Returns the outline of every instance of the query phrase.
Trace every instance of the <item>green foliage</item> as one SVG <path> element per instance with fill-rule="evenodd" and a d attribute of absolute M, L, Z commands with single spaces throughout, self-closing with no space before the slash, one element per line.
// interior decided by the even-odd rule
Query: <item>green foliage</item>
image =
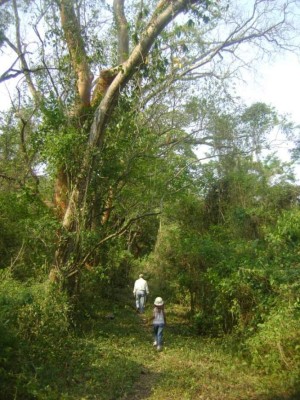
<path fill-rule="evenodd" d="M 13 279 L 7 271 L 2 271 L 0 289 L 0 330 L 2 334 L 0 341 L 0 349 L 1 399 L 20 398 L 25 399 L 33 398 L 44 384 L 38 380 L 47 377 L 55 379 L 57 365 L 66 354 L 57 352 L 57 349 L 66 346 L 67 342 L 66 336 L 69 330 L 68 313 L 69 308 L 64 296 L 48 283 L 25 285 Z"/>
<path fill-rule="evenodd" d="M 42 266 L 48 263 L 52 254 L 54 233 L 57 228 L 57 223 L 43 203 L 30 192 L 24 190 L 17 193 L 9 193 L 5 192 L 0 193 L 0 226 L 1 230 L 0 243 L 0 247 L 2 256 L 0 265 L 2 269 L 11 265 L 15 275 L 21 278 L 32 276 L 38 276 L 41 271 Z"/>
<path fill-rule="evenodd" d="M 117 63 L 117 29 L 112 25 L 111 5 L 91 0 L 74 4 L 74 15 L 78 16 L 78 37 L 70 36 L 59 19 L 58 2 L 49 1 L 37 3 L 27 0 L 14 3 L 16 15 L 19 8 L 21 18 L 12 17 L 9 6 L 0 9 L 0 46 L 20 44 L 17 52 L 27 59 L 26 78 L 34 100 L 29 100 L 28 90 L 19 85 L 13 111 L 1 116 L 0 153 L 1 180 L 0 205 L 0 245 L 1 259 L 0 308 L 0 367 L 3 398 L 40 399 L 73 398 L 120 398 L 129 391 L 149 351 L 146 342 L 141 346 L 142 354 L 138 353 L 136 320 L 129 307 L 119 307 L 116 297 L 123 290 L 128 292 L 133 274 L 142 269 L 148 274 L 152 293 L 189 307 L 193 325 L 198 335 L 214 337 L 232 333 L 241 340 L 251 356 L 254 365 L 262 365 L 265 371 L 277 374 L 281 368 L 298 371 L 299 359 L 298 316 L 300 220 L 297 199 L 300 190 L 294 184 L 289 169 L 274 157 L 264 160 L 262 150 L 266 146 L 268 134 L 276 127 L 291 129 L 269 106 L 259 102 L 248 107 L 234 101 L 225 88 L 215 84 L 211 76 L 231 75 L 223 65 L 224 55 L 240 60 L 237 43 L 257 38 L 262 49 L 266 22 L 276 20 L 267 13 L 268 7 L 260 13 L 261 1 L 248 22 L 244 21 L 242 36 L 227 23 L 232 16 L 227 4 L 209 0 L 187 5 L 184 15 L 159 31 L 149 53 L 144 49 L 133 71 L 129 62 L 127 80 L 106 109 L 88 106 L 89 89 L 80 73 L 90 78 Z M 194 336 L 193 346 L 183 338 L 170 335 L 180 352 L 164 359 L 162 368 L 168 379 L 157 386 L 163 400 L 175 386 L 179 398 L 193 398 L 201 392 L 203 366 L 196 362 L 191 374 L 189 364 L 200 353 L 199 344 L 204 339 Z M 48 266 L 52 264 L 57 244 L 57 233 L 61 242 L 71 240 L 60 268 L 66 279 L 76 279 L 80 289 L 71 308 L 63 293 L 44 281 Z M 73 196 L 74 224 L 67 233 L 61 234 L 60 225 L 45 205 L 52 206 L 53 185 L 62 175 L 64 179 L 66 201 L 73 188 L 78 189 L 78 200 Z M 159 14 L 162 10 L 152 1 L 132 4 L 126 11 L 129 34 L 136 45 L 153 12 Z M 200 166 L 193 148 L 197 144 L 210 146 L 213 162 Z M 90 127 L 102 124 L 102 116 L 105 127 L 88 160 Z M 76 43 L 84 43 L 86 55 L 75 68 L 71 46 L 77 54 Z M 223 23 L 229 30 L 225 37 L 233 39 L 218 46 L 220 57 L 216 56 L 215 39 L 221 40 Z M 104 313 L 113 310 L 119 320 L 115 327 L 105 319 Z M 81 88 L 84 92 L 86 108 L 78 112 L 76 105 Z M 32 26 L 39 45 L 25 43 Z M 281 31 L 270 26 L 270 43 L 279 43 L 271 33 Z M 166 363 L 171 360 L 176 366 L 182 359 L 184 366 L 180 371 Z M 18 38 L 6 40 L 4 33 L 17 32 Z M 220 390 L 212 390 L 207 397 L 220 398 Z M 207 79 L 207 83 L 195 84 L 194 76 Z M 184 327 L 180 332 L 191 336 L 191 329 Z M 18 20 L 17 30 L 8 26 Z M 168 2 L 160 2 L 161 8 L 168 7 Z M 156 367 L 157 358 L 148 357 Z M 210 354 L 204 354 L 205 360 L 211 361 Z M 39 175 L 41 169 L 49 174 Z M 254 29 L 257 35 L 248 34 Z"/>
<path fill-rule="evenodd" d="M 16 207 L 17 204 L 16 197 L 13 195 L 6 194 L 5 196 L 1 195 L 0 206 L 0 230 L 1 234 L 0 239 L 0 251 L 2 256 L 1 259 L 1 269 L 9 265 L 11 257 L 17 249 L 21 246 L 22 240 L 19 235 L 20 229 L 20 220 L 19 222 L 20 215 L 19 213 L 22 206 Z"/>
<path fill-rule="evenodd" d="M 114 245 L 109 246 L 109 248 L 102 247 L 98 264 L 93 265 L 88 269 L 82 273 L 80 301 L 83 308 L 91 304 L 95 303 L 96 300 L 101 302 L 102 297 L 113 298 L 114 296 L 115 290 L 119 290 L 125 287 L 132 269 L 135 263 L 133 255 L 128 251 L 124 249 L 124 245 L 122 241 L 115 241 Z M 100 304 L 94 305 L 98 307 Z"/>
<path fill-rule="evenodd" d="M 130 308 L 123 304 L 118 305 L 114 295 L 114 303 L 98 290 L 89 306 L 94 309 L 93 317 L 91 312 L 87 315 L 82 315 L 76 331 L 70 328 L 70 307 L 64 294 L 57 291 L 56 287 L 48 283 L 25 285 L 13 279 L 8 272 L 2 273 L 0 287 L 0 400 L 24 399 L 81 399 L 85 397 L 96 397 L 100 393 L 103 400 L 119 397 L 129 390 L 140 371 L 140 362 L 133 356 L 132 351 L 138 341 L 139 328 L 137 318 Z M 116 321 L 106 319 L 106 314 L 113 311 Z"/>
<path fill-rule="evenodd" d="M 296 207 L 282 213 L 279 217 L 275 227 L 266 231 L 266 247 L 259 250 L 257 262 L 264 266 L 265 272 L 269 277 L 269 282 L 268 286 L 272 285 L 272 302 L 265 289 L 262 300 L 266 304 L 260 319 L 252 326 L 252 333 L 246 341 L 245 347 L 254 365 L 259 365 L 268 373 L 284 369 L 290 371 L 291 379 L 295 380 L 300 368 L 299 325 L 299 288 L 298 247 L 300 242 L 299 231 L 299 211 Z M 269 303 L 265 302 L 269 297 Z"/>
<path fill-rule="evenodd" d="M 271 373 L 280 371 L 284 369 L 292 373 L 292 377 L 295 381 L 300 371 L 300 348 L 299 307 L 298 303 L 289 307 L 285 304 L 279 304 L 271 312 L 264 323 L 259 324 L 258 332 L 247 340 L 245 344 L 253 365 L 262 369 L 267 373 Z"/>
<path fill-rule="evenodd" d="M 288 359 L 293 369 L 265 369 L 264 365 L 250 366 L 237 354 L 232 355 L 224 345 L 224 340 L 202 338 L 195 334 L 186 317 L 186 308 L 167 302 L 166 307 L 168 322 L 164 335 L 165 343 L 163 352 L 158 355 L 152 347 L 152 327 L 147 322 L 152 310 L 147 308 L 144 320 L 139 318 L 129 305 L 131 290 L 116 290 L 113 298 L 103 298 L 98 290 L 89 305 L 94 311 L 80 320 L 75 330 L 70 330 L 66 316 L 69 310 L 63 295 L 47 284 L 33 285 L 24 285 L 14 280 L 7 274 L 1 274 L 0 295 L 0 373 L 1 399 L 9 400 L 30 399 L 46 400 L 96 398 L 101 394 L 101 399 L 108 400 L 115 398 L 130 398 L 147 394 L 150 399 L 165 399 L 172 394 L 173 399 L 196 398 L 199 392 L 213 398 L 242 399 L 275 397 L 296 399 L 296 364 L 294 359 Z M 286 328 L 291 321 L 287 313 L 281 318 L 286 338 L 291 336 Z M 286 357 L 292 347 L 286 346 L 284 349 Z M 269 329 L 272 339 L 276 336 L 270 325 Z M 293 345 L 300 340 L 298 334 L 294 339 Z M 269 351 L 265 342 L 264 343 L 265 352 Z M 107 318 L 113 312 L 114 319 Z M 262 338 L 267 341 L 267 333 Z M 292 330 L 297 327 L 292 323 Z M 273 327 L 278 330 L 277 323 Z"/>
<path fill-rule="evenodd" d="M 41 152 L 43 160 L 50 168 L 55 170 L 59 167 L 64 167 L 69 174 L 74 176 L 79 166 L 79 160 L 81 159 L 82 155 L 83 146 L 86 140 L 86 133 L 83 129 L 79 129 L 78 127 L 67 124 L 62 114 L 54 109 L 45 113 L 45 117 L 44 124 L 39 129 L 36 135 L 36 141 L 43 144 Z"/>
<path fill-rule="evenodd" d="M 298 237 L 298 210 L 294 206 L 298 191 L 284 179 L 278 183 L 272 184 L 270 178 L 278 173 L 278 164 L 268 162 L 264 165 L 247 159 L 235 160 L 229 156 L 233 169 L 223 160 L 219 175 L 214 173 L 221 165 L 212 163 L 203 169 L 204 174 L 201 178 L 204 188 L 204 197 L 201 201 L 198 195 L 181 196 L 180 200 L 165 207 L 166 213 L 162 221 L 153 261 L 160 266 L 160 275 L 170 282 L 168 286 L 174 291 L 172 298 L 182 301 L 189 299 L 194 324 L 198 332 L 203 335 L 218 335 L 235 332 L 242 336 L 253 335 L 256 331 L 258 324 L 263 323 L 273 309 L 278 293 L 278 285 L 290 276 L 289 283 L 294 285 L 297 274 L 296 264 Z"/>

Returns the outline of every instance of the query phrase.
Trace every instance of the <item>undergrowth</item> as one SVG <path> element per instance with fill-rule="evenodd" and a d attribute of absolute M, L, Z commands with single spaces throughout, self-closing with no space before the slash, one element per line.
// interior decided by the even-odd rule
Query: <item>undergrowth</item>
<path fill-rule="evenodd" d="M 108 298 L 92 304 L 89 309 L 84 305 L 85 310 L 81 310 L 81 318 L 74 319 L 70 326 L 66 317 L 69 312 L 63 297 L 53 296 L 52 288 L 45 284 L 30 286 L 24 286 L 6 277 L 2 282 L 0 298 L 1 320 L 0 399 L 31 400 L 130 400 L 140 399 L 157 400 L 211 400 L 215 399 L 234 400 L 260 400 L 299 399 L 300 393 L 295 386 L 295 373 L 287 370 L 277 370 L 268 374 L 256 365 L 252 367 L 237 353 L 230 352 L 225 339 L 204 338 L 197 335 L 189 323 L 184 309 L 178 306 L 165 304 L 169 323 L 165 330 L 165 340 L 163 352 L 158 353 L 152 346 L 151 305 L 147 305 L 146 314 L 136 315 L 130 294 L 130 290 L 120 299 L 114 301 Z"/>

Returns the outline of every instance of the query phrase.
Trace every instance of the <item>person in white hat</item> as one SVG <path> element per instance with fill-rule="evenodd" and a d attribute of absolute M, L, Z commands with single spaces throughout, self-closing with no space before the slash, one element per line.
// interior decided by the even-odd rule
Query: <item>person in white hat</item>
<path fill-rule="evenodd" d="M 149 295 L 149 290 L 147 281 L 143 278 L 143 274 L 140 274 L 138 279 L 135 282 L 133 292 L 134 297 L 135 295 L 136 303 L 136 308 L 138 312 L 143 313 L 144 311 L 146 300 L 146 296 Z"/>
<path fill-rule="evenodd" d="M 154 340 L 153 345 L 156 346 L 157 350 L 160 351 L 162 350 L 163 340 L 163 331 L 166 324 L 166 318 L 163 299 L 161 297 L 157 297 L 154 302 L 153 317 L 153 322 Z"/>

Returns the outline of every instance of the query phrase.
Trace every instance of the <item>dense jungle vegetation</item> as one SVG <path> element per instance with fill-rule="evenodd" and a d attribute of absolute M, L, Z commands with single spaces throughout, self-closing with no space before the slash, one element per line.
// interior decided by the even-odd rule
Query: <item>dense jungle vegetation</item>
<path fill-rule="evenodd" d="M 249 400 L 300 399 L 300 347 L 300 187 L 293 173 L 293 163 L 299 162 L 299 127 L 265 103 L 245 104 L 234 92 L 242 69 L 254 67 L 257 60 L 285 51 L 297 52 L 299 48 L 299 1 L 257 0 L 245 2 L 210 0 L 74 0 L 1 0 L 0 5 L 1 85 L 7 87 L 7 102 L 0 115 L 0 400 L 65 399 Z M 163 353 L 156 353 L 151 346 L 151 304 L 156 296 L 164 297 L 168 319 Z M 151 289 L 146 311 L 141 317 L 134 312 L 133 282 L 142 271 Z M 294 146 L 292 162 L 283 162 L 272 147 L 272 140 L 277 134 Z"/>

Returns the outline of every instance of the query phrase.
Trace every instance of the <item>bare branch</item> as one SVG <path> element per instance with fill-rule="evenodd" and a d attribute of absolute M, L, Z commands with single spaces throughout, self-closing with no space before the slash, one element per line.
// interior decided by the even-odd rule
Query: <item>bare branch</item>
<path fill-rule="evenodd" d="M 222 56 L 222 52 L 226 52 L 231 51 L 231 54 L 238 58 L 236 54 L 236 50 L 241 44 L 254 42 L 258 39 L 265 39 L 266 42 L 273 43 L 279 48 L 286 49 L 295 49 L 295 47 L 291 45 L 287 46 L 279 42 L 275 35 L 278 31 L 286 22 L 287 5 L 284 6 L 281 13 L 282 17 L 277 21 L 264 28 L 258 28 L 259 20 L 266 20 L 265 11 L 258 12 L 258 6 L 261 1 L 256 1 L 253 7 L 252 14 L 241 25 L 237 25 L 228 35 L 227 37 L 217 43 L 207 43 L 207 50 L 194 60 L 194 63 L 184 68 L 180 75 L 179 79 L 182 78 L 194 70 L 198 69 L 207 65 L 218 55 Z"/>
<path fill-rule="evenodd" d="M 23 71 L 30 91 L 34 99 L 38 102 L 39 102 L 41 94 L 38 92 L 31 78 L 30 69 L 25 58 L 24 53 L 22 49 L 21 39 L 20 28 L 20 21 L 18 13 L 17 3 L 16 0 L 13 0 L 13 7 L 15 16 L 16 26 L 16 35 L 17 45 L 15 48 L 18 55 L 20 59 Z"/>
<path fill-rule="evenodd" d="M 114 0 L 113 4 L 114 12 L 114 17 L 115 17 L 118 34 L 118 55 L 119 63 L 123 63 L 128 57 L 129 51 L 129 42 L 128 29 L 128 25 L 124 11 L 124 0 Z"/>
<path fill-rule="evenodd" d="M 44 43 L 39 32 L 36 24 L 34 27 L 34 30 L 38 38 L 41 43 L 42 47 L 42 62 L 51 82 L 53 88 L 56 94 L 58 99 L 60 100 L 60 97 L 58 91 L 51 74 L 50 69 L 47 65 L 45 60 L 44 47 Z"/>
<path fill-rule="evenodd" d="M 0 76 L 0 83 L 17 77 L 18 76 L 24 74 L 30 74 L 35 73 L 40 71 L 49 70 L 49 68 L 40 68 L 42 67 L 31 69 L 14 69 L 13 66 L 12 66 Z M 14 63 L 15 64 L 17 61 L 14 62 Z"/>
<path fill-rule="evenodd" d="M 11 0 L 0 0 L 0 6 L 2 6 Z"/>
<path fill-rule="evenodd" d="M 14 260 L 12 258 L 11 261 L 10 269 L 13 270 L 14 267 L 18 260 L 23 256 L 24 253 L 25 243 L 23 239 L 22 244 L 17 255 Z"/>
<path fill-rule="evenodd" d="M 27 149 L 25 134 L 26 128 L 28 121 L 26 121 L 22 118 L 20 118 L 22 125 L 20 133 L 21 148 L 24 155 L 25 161 L 27 165 L 28 170 L 35 182 L 35 193 L 38 193 L 39 179 L 32 168 L 32 160 L 30 160 Z"/>
<path fill-rule="evenodd" d="M 21 182 L 16 178 L 9 176 L 3 173 L 0 173 L 0 178 L 1 178 L 5 180 L 13 182 L 17 182 L 20 186 L 22 186 Z"/>
<path fill-rule="evenodd" d="M 95 114 L 95 117 L 91 128 L 89 140 L 90 147 L 101 146 L 103 140 L 104 130 L 105 126 L 114 106 L 115 102 L 121 90 L 125 85 L 139 66 L 144 62 L 147 55 L 156 38 L 167 25 L 171 21 L 190 4 L 195 2 L 198 0 L 176 0 L 170 3 L 163 0 L 161 0 L 158 4 L 149 23 L 141 36 L 141 40 L 131 53 L 128 59 L 120 66 L 120 71 L 109 87 Z M 167 7 L 162 10 L 159 10 L 167 3 Z"/>

